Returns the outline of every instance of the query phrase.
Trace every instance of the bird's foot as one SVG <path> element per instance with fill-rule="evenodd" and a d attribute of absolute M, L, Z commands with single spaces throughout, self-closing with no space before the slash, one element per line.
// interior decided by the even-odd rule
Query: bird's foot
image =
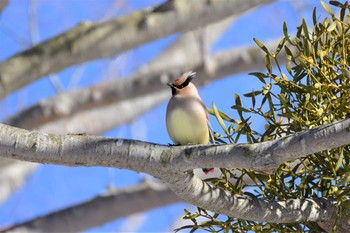
<path fill-rule="evenodd" d="M 168 143 L 168 146 L 180 146 L 180 144 L 176 144 Z"/>

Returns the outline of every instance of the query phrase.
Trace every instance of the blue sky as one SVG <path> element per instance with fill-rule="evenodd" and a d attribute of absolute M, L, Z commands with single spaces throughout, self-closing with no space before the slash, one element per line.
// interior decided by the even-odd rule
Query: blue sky
<path fill-rule="evenodd" d="M 113 183 L 116 187 L 121 188 L 138 183 L 144 175 L 130 171 L 117 169 L 110 170 L 98 167 L 78 167 L 74 168 L 51 165 L 42 165 L 33 175 L 29 177 L 25 185 L 11 196 L 6 202 L 0 205 L 0 227 L 6 225 L 30 219 L 89 199 L 104 192 L 109 183 Z M 30 47 L 32 43 L 39 42 L 49 38 L 72 27 L 85 20 L 94 21 L 101 20 L 106 11 L 110 11 L 109 16 L 120 16 L 136 10 L 162 2 L 158 0 L 137 0 L 123 1 L 101 0 L 10 0 L 9 4 L 0 15 L 0 61 L 5 59 L 20 51 Z M 318 0 L 294 0 L 292 1 L 277 1 L 240 17 L 210 50 L 214 52 L 237 46 L 254 44 L 253 37 L 263 41 L 283 36 L 282 25 L 285 20 L 292 35 L 295 28 L 300 22 L 302 17 L 306 17 L 307 22 L 311 22 L 311 13 L 314 6 L 318 8 L 320 19 L 325 15 Z M 222 80 L 213 82 L 199 90 L 205 104 L 209 107 L 213 101 L 220 110 L 235 118 L 238 118 L 230 107 L 234 104 L 234 93 L 244 94 L 260 87 L 260 83 L 253 77 L 246 74 L 238 74 Z M 121 126 L 105 134 L 106 136 L 137 139 L 166 144 L 171 142 L 166 132 L 164 119 L 166 102 L 127 125 Z M 0 119 L 4 119 L 22 108 L 33 104 L 40 100 L 55 94 L 55 89 L 47 77 L 37 81 L 9 96 L 0 102 Z M 104 59 L 86 64 L 68 68 L 56 74 L 61 83 L 64 92 L 70 89 L 72 77 L 78 72 L 82 72 L 82 78 L 73 84 L 75 88 L 90 85 L 104 79 L 112 78 L 106 67 L 110 63 L 111 59 Z M 112 58 L 119 67 L 117 75 L 125 75 L 130 73 L 139 66 L 149 61 L 153 58 L 175 39 L 179 35 L 172 35 L 167 38 L 161 39 L 135 49 L 120 56 Z M 146 212 L 135 231 L 144 232 L 157 231 L 162 232 L 169 229 L 173 222 L 179 219 L 187 205 L 183 204 L 178 204 Z M 117 231 L 125 229 L 125 219 L 121 219 L 90 230 L 88 232 Z M 32 2 L 36 2 L 35 10 L 38 34 L 31 39 L 28 20 L 33 20 L 30 15 L 30 7 Z M 212 117 L 212 123 L 214 130 L 220 131 L 220 127 Z M 111 7 L 114 2 L 120 2 L 121 9 Z M 258 126 L 260 122 L 254 122 Z"/>

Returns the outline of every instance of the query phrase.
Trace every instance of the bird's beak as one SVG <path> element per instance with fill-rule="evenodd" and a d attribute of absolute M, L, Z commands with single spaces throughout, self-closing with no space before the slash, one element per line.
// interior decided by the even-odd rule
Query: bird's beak
<path fill-rule="evenodd" d="M 172 92 L 172 95 L 175 95 L 176 93 L 176 89 L 173 83 L 167 83 L 167 85 L 171 88 Z"/>

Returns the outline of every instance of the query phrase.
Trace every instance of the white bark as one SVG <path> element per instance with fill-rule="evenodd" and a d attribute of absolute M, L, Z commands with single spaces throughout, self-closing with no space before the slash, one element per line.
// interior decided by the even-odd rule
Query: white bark
<path fill-rule="evenodd" d="M 118 102 L 108 105 L 79 112 L 71 117 L 59 119 L 40 126 L 39 131 L 58 134 L 65 134 L 69 133 L 74 134 L 83 133 L 93 135 L 98 135 L 108 131 L 118 126 L 131 122 L 142 114 L 162 103 L 165 99 L 170 98 L 171 93 L 168 89 L 161 92 L 154 93 L 128 100 Z"/>
<path fill-rule="evenodd" d="M 83 112 L 93 108 L 106 106 L 106 108 L 110 108 L 110 104 L 116 102 L 144 96 L 153 93 L 158 93 L 164 90 L 169 91 L 165 84 L 169 81 L 173 81 L 180 71 L 184 71 L 185 63 L 180 66 L 170 64 L 162 70 L 156 70 L 153 66 L 143 68 L 144 72 L 139 72 L 129 77 L 99 84 L 98 85 L 61 94 L 53 98 L 42 101 L 35 105 L 4 121 L 5 124 L 28 129 L 33 129 L 57 120 L 61 118 L 67 118 L 81 111 Z M 196 66 L 191 67 L 185 66 L 188 68 L 197 71 L 197 77 L 194 81 L 197 86 L 207 85 L 210 81 L 221 79 L 229 75 L 252 70 L 262 69 L 264 65 L 256 61 L 263 59 L 263 55 L 260 48 L 249 46 L 247 47 L 235 48 L 207 57 L 209 67 L 205 67 L 201 65 L 203 63 L 195 63 Z M 276 46 L 280 40 L 278 39 L 267 44 L 267 46 L 272 47 Z M 280 52 L 281 63 L 284 62 L 284 52 Z M 158 98 L 165 100 L 162 93 Z M 192 58 L 188 56 L 189 61 Z"/>
<path fill-rule="evenodd" d="M 127 189 L 116 190 L 106 194 L 98 196 L 93 199 L 65 209 L 60 210 L 55 212 L 14 226 L 4 231 L 5 232 L 62 232 L 80 232 L 85 230 L 111 221 L 115 219 L 128 216 L 128 215 L 175 203 L 181 201 L 174 193 L 163 185 L 159 184 L 155 184 L 155 181 L 148 181 L 137 185 L 126 188 Z"/>
<path fill-rule="evenodd" d="M 237 216 L 256 221 L 284 222 L 301 221 L 315 221 L 328 220 L 332 215 L 334 208 L 334 200 L 322 199 L 289 200 L 281 202 L 269 201 L 234 195 L 201 181 L 198 177 L 193 176 L 191 169 L 203 167 L 243 168 L 269 172 L 277 168 L 281 163 L 292 160 L 314 153 L 348 144 L 350 140 L 350 118 L 334 123 L 322 126 L 303 132 L 266 142 L 253 144 L 217 145 L 207 146 L 166 146 L 138 141 L 122 139 L 116 139 L 83 135 L 68 135 L 62 136 L 29 131 L 0 124 L 0 156 L 34 162 L 59 164 L 71 166 L 105 166 L 129 169 L 150 174 L 166 182 L 175 193 L 188 202 L 233 217 Z M 264 214 L 256 214 L 260 208 Z M 214 200 L 207 197 L 214 197 L 215 203 L 210 200 Z M 268 208 L 274 208 L 275 212 Z"/>
<path fill-rule="evenodd" d="M 63 34 L 59 35 L 28 50 L 18 54 L 5 61 L 0 64 L 0 99 L 12 92 L 43 76 L 59 71 L 69 66 L 96 59 L 110 57 L 153 40 L 178 32 L 194 29 L 218 21 L 222 20 L 232 15 L 241 13 L 255 6 L 271 2 L 273 0 L 247 0 L 243 2 L 236 0 L 213 0 L 209 1 L 195 0 L 191 1 L 183 0 L 178 0 L 174 1 L 169 1 L 155 8 L 136 12 L 121 18 L 114 19 L 99 23 L 94 24 L 85 22 Z"/>
<path fill-rule="evenodd" d="M 75 133 L 83 133 L 96 135 L 107 131 L 115 127 L 129 122 L 168 98 L 169 90 L 150 94 L 140 97 L 113 103 L 100 107 L 97 105 L 90 109 L 76 110 L 81 108 L 77 107 L 82 101 L 81 95 L 77 98 L 73 98 L 65 93 L 63 98 L 59 96 L 51 100 L 45 100 L 15 116 L 11 118 L 9 125 L 20 126 L 23 128 L 32 129 L 38 126 L 37 130 L 58 134 Z M 138 78 L 142 79 L 144 73 L 151 73 L 151 70 L 158 70 L 160 65 L 167 67 L 175 64 L 185 66 L 186 63 L 196 60 L 197 65 L 202 58 L 200 53 L 199 44 L 195 35 L 204 29 L 200 29 L 190 32 L 186 32 L 167 49 L 166 49 L 157 57 L 148 64 L 141 67 L 142 72 L 139 72 Z M 14 191 L 24 183 L 26 176 L 37 167 L 37 164 L 30 163 L 14 160 L 9 169 L 4 168 L 2 171 L 17 171 L 15 172 L 3 172 L 0 180 L 0 184 L 2 188 L 0 192 L 0 201 L 4 200 Z M 230 17 L 222 21 L 207 26 L 205 29 L 211 32 L 205 35 L 207 45 L 214 43 L 233 21 L 236 17 Z M 64 117 L 54 121 L 51 115 L 53 113 L 65 116 L 72 110 L 78 111 L 74 115 L 74 111 L 71 113 L 72 117 Z M 188 59 L 191 55 L 199 59 Z M 0 157 L 0 166 L 4 164 Z M 71 101 L 77 101 L 78 103 L 70 104 Z M 121 111 L 124 114 L 114 114 Z M 51 119 L 46 120 L 42 118 Z"/>
<path fill-rule="evenodd" d="M 37 166 L 37 164 L 35 163 L 23 162 L 16 160 L 11 160 L 3 158 L 0 158 L 0 203 L 1 203 L 10 195 L 16 190 L 20 187 L 22 187 L 23 183 L 25 182 L 27 177 L 34 171 Z"/>
<path fill-rule="evenodd" d="M 227 191 L 223 190 L 203 181 L 191 173 L 172 173 L 162 178 L 167 181 L 168 186 L 180 197 L 190 203 L 205 209 L 232 217 L 254 221 L 276 223 L 289 223 L 324 220 L 329 220 L 334 212 L 336 201 L 331 199 L 322 198 L 291 199 L 284 201 L 277 201 L 267 200 L 246 196 L 234 195 Z"/>
<path fill-rule="evenodd" d="M 204 145 L 182 146 L 166 146 L 133 140 L 106 138 L 97 136 L 79 135 L 56 135 L 24 130 L 0 124 L 0 157 L 10 158 L 40 163 L 50 163 L 71 166 L 81 165 L 88 166 L 105 166 L 122 168 L 151 174 L 157 177 L 165 172 L 176 171 L 184 172 L 198 168 L 204 167 L 241 168 L 270 172 L 277 168 L 281 163 L 293 160 L 314 153 L 348 144 L 350 140 L 350 118 L 340 121 L 274 140 L 253 144 L 214 145 L 210 146 Z"/>

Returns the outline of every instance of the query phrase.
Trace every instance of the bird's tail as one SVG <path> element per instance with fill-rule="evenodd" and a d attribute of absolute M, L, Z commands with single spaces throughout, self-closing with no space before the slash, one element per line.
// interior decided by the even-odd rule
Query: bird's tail
<path fill-rule="evenodd" d="M 205 174 L 212 173 L 214 172 L 214 168 L 203 168 L 202 170 Z"/>

